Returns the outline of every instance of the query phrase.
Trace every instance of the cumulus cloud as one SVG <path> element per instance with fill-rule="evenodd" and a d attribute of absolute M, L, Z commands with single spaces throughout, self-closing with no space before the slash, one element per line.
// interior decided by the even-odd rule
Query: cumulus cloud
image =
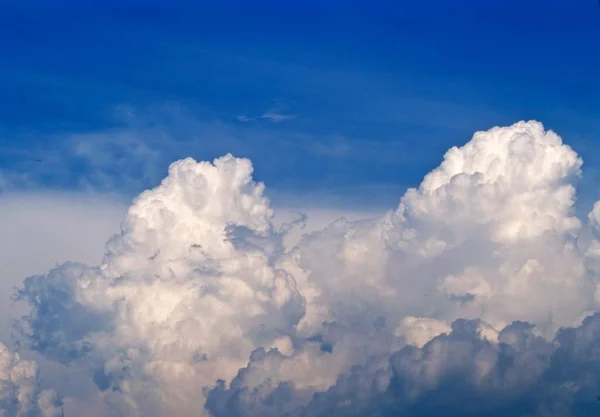
<path fill-rule="evenodd" d="M 63 417 L 61 400 L 54 390 L 40 390 L 38 378 L 39 374 L 37 364 L 32 361 L 24 360 L 16 353 L 10 351 L 5 345 L 0 343 L 0 415 L 4 417 Z"/>
<path fill-rule="evenodd" d="M 295 274 L 300 286 L 305 282 L 317 294 L 308 301 L 306 316 L 301 324 L 308 326 L 318 325 L 323 316 L 311 320 L 310 312 L 328 310 L 328 317 L 353 315 L 359 316 L 376 311 L 397 323 L 406 315 L 429 317 L 451 321 L 460 318 L 481 318 L 494 328 L 502 328 L 514 320 L 528 320 L 552 333 L 561 325 L 569 325 L 581 312 L 583 306 L 593 310 L 595 282 L 587 277 L 584 254 L 576 245 L 581 222 L 574 217 L 574 182 L 579 174 L 581 159 L 552 132 L 546 132 L 540 123 L 519 123 L 508 128 L 495 128 L 487 132 L 478 132 L 466 146 L 449 150 L 441 165 L 425 177 L 419 188 L 408 190 L 395 211 L 370 222 L 336 222 L 323 231 L 308 237 L 290 257 L 302 270 Z"/>
<path fill-rule="evenodd" d="M 250 352 L 260 345 L 273 343 L 291 331 L 303 313 L 304 301 L 296 288 L 294 280 L 287 272 L 274 266 L 272 257 L 280 251 L 281 239 L 270 223 L 273 213 L 262 193 L 264 187 L 251 181 L 252 168 L 249 161 L 226 156 L 213 164 L 184 160 L 173 164 L 165 181 L 156 189 L 142 193 L 130 208 L 122 225 L 122 232 L 107 243 L 105 256 L 100 266 L 93 268 L 71 263 L 58 267 L 45 276 L 27 278 L 18 297 L 35 306 L 34 311 L 23 323 L 24 332 L 30 337 L 32 348 L 66 363 L 91 355 L 98 368 L 93 370 L 99 385 L 104 389 L 118 392 L 124 398 L 120 405 L 127 415 L 153 415 L 157 410 L 154 405 L 138 406 L 142 397 L 157 393 L 150 402 L 164 406 L 164 411 L 193 416 L 197 411 L 197 391 L 222 377 L 231 378 L 246 361 Z"/>
<path fill-rule="evenodd" d="M 453 323 L 450 332 L 436 337 L 420 347 L 410 345 L 390 354 L 372 358 L 342 374 L 331 388 L 307 398 L 292 382 L 282 382 L 273 377 L 277 372 L 264 372 L 273 361 L 280 366 L 277 351 L 254 352 L 247 367 L 241 370 L 227 390 L 222 383 L 209 394 L 208 406 L 215 416 L 391 416 L 395 415 L 426 416 L 504 416 L 508 415 L 553 416 L 584 415 L 594 410 L 596 393 L 599 388 L 597 340 L 599 336 L 600 315 L 596 314 L 586 319 L 580 327 L 561 330 L 553 341 L 543 338 L 532 325 L 522 322 L 514 322 L 499 333 L 497 342 L 488 341 L 481 333 L 481 324 L 476 320 L 458 320 Z"/>
<path fill-rule="evenodd" d="M 585 415 L 596 408 L 595 394 L 600 384 L 597 375 L 597 341 L 600 316 L 596 315 L 587 319 L 579 328 L 561 330 L 553 343 L 539 336 L 531 324 L 516 322 L 500 331 L 498 344 L 481 338 L 477 321 L 459 320 L 453 323 L 451 333 L 438 336 L 421 348 L 407 346 L 379 363 L 373 361 L 341 376 L 336 385 L 326 392 L 314 396 L 308 405 L 296 409 L 296 416 L 350 416 L 373 415 L 382 416 L 401 415 L 422 416 L 445 415 L 449 416 L 560 415 Z"/>
<path fill-rule="evenodd" d="M 67 262 L 42 275 L 28 277 L 16 297 L 29 306 L 29 313 L 20 323 L 21 335 L 31 348 L 47 358 L 68 365 L 93 380 L 114 416 L 239 416 L 398 415 L 499 415 L 514 414 L 561 415 L 589 404 L 583 398 L 599 385 L 594 377 L 583 371 L 588 357 L 596 355 L 598 316 L 580 320 L 597 310 L 598 221 L 600 210 L 596 207 L 586 223 L 574 216 L 575 187 L 583 160 L 555 134 L 536 122 L 521 122 L 512 126 L 476 133 L 466 145 L 448 150 L 440 166 L 427 175 L 418 188 L 407 190 L 396 209 L 373 219 L 352 221 L 342 218 L 289 244 L 290 234 L 297 233 L 306 220 L 301 217 L 277 228 L 263 184 L 253 181 L 251 162 L 228 155 L 209 163 L 186 159 L 174 162 L 162 184 L 139 195 L 128 210 L 119 233 L 107 242 L 103 259 L 97 267 Z"/>
<path fill-rule="evenodd" d="M 395 333 L 400 336 L 404 336 L 407 343 L 418 347 L 421 347 L 438 335 L 448 333 L 452 330 L 450 325 L 442 321 L 430 318 L 421 318 L 409 316 L 405 316 L 401 321 Z"/>
<path fill-rule="evenodd" d="M 119 201 L 104 197 L 64 193 L 38 193 L 8 193 L 0 196 L 0 245 L 1 249 L 0 254 L 0 342 L 10 343 L 10 319 L 24 313 L 23 309 L 11 302 L 14 287 L 21 285 L 24 277 L 42 273 L 55 266 L 69 260 L 93 264 L 101 261 L 104 242 L 116 231 L 127 206 Z"/>

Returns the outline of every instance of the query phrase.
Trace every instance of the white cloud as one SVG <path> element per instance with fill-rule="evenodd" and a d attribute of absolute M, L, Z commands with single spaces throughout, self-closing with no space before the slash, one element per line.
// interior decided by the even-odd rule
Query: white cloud
<path fill-rule="evenodd" d="M 261 119 L 269 120 L 274 123 L 278 123 L 296 118 L 298 116 L 292 114 L 288 115 L 279 113 L 274 110 L 271 110 L 266 112 L 259 116 L 254 117 L 250 117 L 243 114 L 237 115 L 237 120 L 240 122 L 248 122 L 255 121 Z"/>
<path fill-rule="evenodd" d="M 69 260 L 93 264 L 101 261 L 103 248 L 107 238 L 117 231 L 127 205 L 121 201 L 103 196 L 74 193 L 56 193 L 30 192 L 28 193 L 8 193 L 0 196 L 0 245 L 0 329 L 0 343 L 10 346 L 14 344 L 11 335 L 11 322 L 27 312 L 24 306 L 11 301 L 15 287 L 21 286 L 25 277 L 42 273 L 57 265 Z M 40 373 L 39 381 L 42 386 L 51 386 L 65 394 L 70 394 L 74 390 L 66 385 L 74 385 L 77 393 L 82 394 L 81 387 L 94 384 L 86 384 L 87 375 L 74 375 L 73 370 L 57 367 L 37 356 Z M 94 410 L 90 410 L 90 398 L 88 394 L 77 401 L 68 398 L 64 406 L 66 415 L 81 415 L 81 410 L 85 410 L 87 416 L 98 417 L 107 415 L 97 413 L 97 408 L 102 413 L 102 403 L 94 403 Z M 23 357 L 36 357 L 31 352 L 23 351 Z M 50 400 L 49 394 L 45 394 L 40 400 L 42 402 Z"/>
<path fill-rule="evenodd" d="M 271 264 L 270 255 L 280 250 L 280 238 L 271 226 L 272 211 L 262 194 L 264 186 L 251 182 L 252 167 L 248 161 L 228 156 L 215 161 L 215 165 L 186 160 L 171 165 L 168 178 L 156 189 L 142 193 L 129 209 L 120 234 L 107 243 L 105 256 L 99 268 L 87 268 L 73 263 L 59 267 L 46 277 L 26 279 L 23 297 L 34 303 L 33 292 L 42 290 L 47 298 L 38 304 L 60 319 L 50 321 L 43 313 L 34 315 L 30 323 L 32 337 L 38 338 L 37 347 L 53 344 L 55 356 L 65 361 L 87 354 L 88 345 L 105 345 L 109 350 L 99 350 L 100 369 L 107 384 L 120 390 L 127 413 L 147 415 L 150 405 L 137 405 L 150 389 L 161 389 L 161 394 L 153 400 L 168 413 L 176 412 L 180 415 L 193 415 L 202 404 L 195 392 L 219 378 L 232 378 L 256 347 L 273 342 L 291 330 L 303 313 L 303 299 L 297 292 L 292 276 Z M 65 303 L 64 294 L 73 301 Z"/>
<path fill-rule="evenodd" d="M 275 123 L 278 123 L 286 120 L 290 120 L 295 118 L 298 116 L 296 115 L 291 114 L 285 115 L 287 114 L 282 114 L 273 109 L 263 113 L 260 117 L 260 118 L 269 120 Z"/>
<path fill-rule="evenodd" d="M 550 356 L 563 352 L 550 342 L 557 330 L 597 310 L 594 239 L 584 248 L 578 240 L 588 228 L 574 216 L 575 187 L 582 161 L 559 137 L 536 122 L 521 122 L 512 126 L 476 133 L 468 144 L 448 150 L 441 165 L 426 176 L 418 188 L 407 190 L 396 209 L 368 220 L 338 219 L 322 229 L 300 237 L 305 218 L 292 219 L 289 210 L 275 217 L 262 185 L 253 181 L 251 162 L 228 155 L 209 163 L 185 159 L 172 164 L 162 184 L 141 194 L 128 209 L 119 234 L 109 240 L 98 266 L 68 263 L 26 280 L 19 296 L 31 309 L 22 332 L 31 347 L 51 360 L 66 363 L 96 383 L 113 415 L 195 416 L 206 406 L 215 415 L 321 415 L 335 410 L 340 415 L 369 415 L 412 410 L 418 415 L 420 400 L 445 387 L 480 388 L 476 395 L 513 399 L 536 384 L 531 378 L 548 370 Z M 578 331 L 586 348 L 593 345 L 596 318 L 587 320 Z M 559 334 L 556 343 L 568 350 L 572 344 L 565 332 Z M 567 362 L 579 370 L 581 355 L 571 352 Z M 511 323 L 520 320 L 536 324 L 545 340 L 527 324 Z M 458 374 L 465 382 L 452 387 L 449 381 Z M 507 357 L 522 368 L 500 365 Z M 590 221 L 595 228 L 597 214 L 591 214 Z"/>
<path fill-rule="evenodd" d="M 55 266 L 68 260 L 94 264 L 101 260 L 104 243 L 116 231 L 127 206 L 122 202 L 100 196 L 64 193 L 9 193 L 0 196 L 0 247 L 0 316 L 0 342 L 9 343 L 9 320 L 18 316 L 23 311 L 11 302 L 14 287 L 21 285 L 24 277 L 42 273 Z"/>
<path fill-rule="evenodd" d="M 75 193 L 51 193 L 30 192 L 0 195 L 0 228 L 4 233 L 0 235 L 0 247 L 4 248 L 0 253 L 0 305 L 3 320 L 0 324 L 0 343 L 12 344 L 10 322 L 26 312 L 23 305 L 11 302 L 13 288 L 21 285 L 25 277 L 42 273 L 68 260 L 94 265 L 101 261 L 104 246 L 108 237 L 118 231 L 120 223 L 128 206 L 121 201 L 99 195 Z M 54 386 L 69 397 L 65 402 L 64 408 L 67 416 L 84 414 L 91 417 L 107 416 L 110 408 L 100 402 L 102 395 L 98 395 L 88 374 L 37 358 L 40 362 L 42 384 Z M 349 212 L 318 209 L 304 205 L 278 210 L 273 222 L 277 227 L 295 220 L 299 212 L 310 214 L 304 228 L 294 227 L 285 237 L 286 247 L 291 248 L 300 238 L 301 234 L 320 229 L 335 219 L 345 215 L 351 218 L 361 218 L 368 214 L 357 212 Z M 283 351 L 290 346 L 290 338 L 282 337 L 272 343 Z M 30 352 L 23 352 L 28 356 L 32 356 Z"/>
<path fill-rule="evenodd" d="M 477 133 L 466 146 L 449 150 L 440 167 L 428 174 L 418 189 L 410 189 L 402 198 L 398 209 L 373 222 L 335 223 L 321 233 L 306 240 L 295 253 L 296 263 L 311 273 L 310 285 L 318 288 L 315 305 L 321 304 L 337 317 L 344 312 L 332 310 L 356 297 L 365 311 L 379 310 L 394 321 L 408 314 L 420 317 L 434 316 L 450 321 L 460 317 L 481 318 L 500 329 L 514 320 L 528 320 L 540 326 L 548 325 L 549 313 L 553 316 L 553 329 L 568 324 L 582 312 L 582 305 L 592 309 L 596 302 L 591 298 L 595 285 L 586 275 L 584 254 L 575 246 L 580 223 L 574 216 L 574 188 L 571 182 L 578 177 L 581 159 L 552 132 L 545 132 L 540 124 L 531 122 Z M 302 290 L 302 278 L 296 277 Z M 306 308 L 311 312 L 311 301 Z"/>
<path fill-rule="evenodd" d="M 38 380 L 38 368 L 35 362 L 21 359 L 18 354 L 10 351 L 4 344 L 0 343 L 0 415 L 4 417 L 62 417 L 61 400 L 53 390 L 40 390 Z"/>
<path fill-rule="evenodd" d="M 428 342 L 441 334 L 449 333 L 452 329 L 448 323 L 430 318 L 422 318 L 407 316 L 400 321 L 400 325 L 396 328 L 395 333 L 396 335 L 404 337 L 407 343 L 419 347 L 423 347 Z"/>

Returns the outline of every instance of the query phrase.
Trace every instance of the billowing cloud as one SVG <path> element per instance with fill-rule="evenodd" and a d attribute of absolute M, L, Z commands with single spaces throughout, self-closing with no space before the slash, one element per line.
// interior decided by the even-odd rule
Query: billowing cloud
<path fill-rule="evenodd" d="M 15 286 L 21 286 L 24 277 L 41 273 L 68 260 L 94 264 L 101 260 L 104 243 L 115 232 L 127 208 L 122 202 L 96 196 L 65 193 L 8 193 L 0 196 L 0 245 L 1 249 L 0 254 L 0 341 L 8 342 L 10 330 L 10 319 L 25 313 L 23 307 L 10 302 Z"/>
<path fill-rule="evenodd" d="M 598 369 L 600 314 L 587 318 L 580 327 L 560 330 L 553 342 L 541 337 L 532 325 L 522 322 L 516 322 L 501 330 L 497 344 L 482 337 L 479 322 L 459 319 L 453 323 L 451 332 L 436 337 L 421 348 L 410 345 L 385 357 L 373 358 L 341 375 L 335 385 L 325 392 L 317 393 L 303 403 L 302 391 L 287 382 L 272 383 L 276 380 L 264 376 L 266 357 L 276 358 L 277 352 L 254 354 L 247 368 L 242 369 L 228 390 L 221 383 L 209 396 L 208 407 L 217 416 L 382 416 L 407 415 L 420 417 L 440 415 L 455 416 L 575 416 L 593 413 L 597 407 L 596 394 L 600 386 Z M 240 386 L 239 380 L 250 381 Z"/>
<path fill-rule="evenodd" d="M 580 327 L 565 329 L 597 310 L 598 207 L 584 223 L 574 216 L 575 186 L 583 160 L 555 134 L 536 122 L 521 122 L 512 126 L 476 133 L 468 144 L 448 150 L 440 166 L 427 175 L 418 188 L 407 190 L 396 209 L 374 219 L 357 221 L 337 220 L 324 229 L 304 235 L 291 249 L 284 242 L 304 222 L 302 218 L 277 228 L 262 184 L 253 181 L 251 162 L 228 155 L 209 163 L 186 159 L 174 162 L 161 185 L 138 196 L 127 212 L 119 233 L 107 242 L 103 262 L 93 267 L 76 263 L 63 264 L 43 275 L 28 277 L 16 297 L 29 305 L 30 312 L 20 323 L 21 335 L 33 350 L 88 375 L 115 416 L 243 416 L 396 415 L 402 411 L 412 415 L 505 415 L 521 409 L 530 415 L 561 415 L 582 405 L 599 383 L 584 370 L 596 353 L 598 316 L 589 317 Z"/>
<path fill-rule="evenodd" d="M 586 275 L 585 256 L 576 244 L 581 222 L 574 217 L 575 189 L 572 182 L 578 178 L 582 161 L 556 134 L 544 131 L 541 124 L 531 122 L 477 133 L 467 145 L 448 151 L 441 165 L 425 177 L 419 188 L 407 190 L 396 210 L 377 220 L 366 222 L 336 222 L 322 232 L 308 237 L 291 256 L 303 272 L 294 273 L 299 283 L 305 282 L 315 294 L 307 303 L 307 315 L 301 324 L 317 326 L 324 317 L 360 316 L 377 311 L 397 324 L 407 315 L 452 321 L 458 318 L 481 318 L 494 328 L 502 328 L 514 320 L 526 320 L 546 329 L 549 335 L 560 326 L 571 324 L 583 310 L 595 308 L 595 282 Z M 316 316 L 316 311 L 326 311 L 326 316 Z"/>
<path fill-rule="evenodd" d="M 20 355 L 10 351 L 5 345 L 0 343 L 0 416 L 5 417 L 62 417 L 62 402 L 54 390 L 40 390 L 38 378 L 38 367 L 35 362 L 21 359 Z"/>
<path fill-rule="evenodd" d="M 264 186 L 251 182 L 252 167 L 248 161 L 226 156 L 213 164 L 184 160 L 173 164 L 165 181 L 156 189 L 143 193 L 129 209 L 122 226 L 122 232 L 107 243 L 105 257 L 100 266 L 93 268 L 71 263 L 58 267 L 45 276 L 28 278 L 18 296 L 36 307 L 24 324 L 24 330 L 30 337 L 34 349 L 67 363 L 80 359 L 95 364 L 94 377 L 102 389 L 118 392 L 123 398 L 123 412 L 129 415 L 154 415 L 157 404 L 165 407 L 161 412 L 194 415 L 198 408 L 198 391 L 222 377 L 231 378 L 246 361 L 250 353 L 258 346 L 274 344 L 291 331 L 304 312 L 304 302 L 290 274 L 273 266 L 273 259 L 281 250 L 281 238 L 269 222 L 273 214 L 263 193 Z M 156 393 L 146 408 L 137 404 L 150 393 Z"/>

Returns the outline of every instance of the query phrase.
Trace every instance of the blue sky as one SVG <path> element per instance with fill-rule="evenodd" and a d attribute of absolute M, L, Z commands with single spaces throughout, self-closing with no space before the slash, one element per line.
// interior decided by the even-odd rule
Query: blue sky
<path fill-rule="evenodd" d="M 212 159 L 227 152 L 253 159 L 257 179 L 265 182 L 275 201 L 290 198 L 320 199 L 335 205 L 393 205 L 406 187 L 414 185 L 437 164 L 448 147 L 467 142 L 474 131 L 534 118 L 555 130 L 585 159 L 585 192 L 597 199 L 595 167 L 600 164 L 600 99 L 599 69 L 600 7 L 592 0 L 414 1 L 345 2 L 205 1 L 4 1 L 0 7 L 0 182 L 4 189 L 40 188 L 113 192 L 129 197 L 163 178 L 169 163 L 178 158 Z"/>
<path fill-rule="evenodd" d="M 44 396 L 40 389 L 54 388 L 64 400 L 64 416 L 96 417 L 140 415 L 211 415 L 215 417 L 443 415 L 581 415 L 600 406 L 600 229 L 600 196 L 600 6 L 597 0 L 384 0 L 372 1 L 0 0 L 0 249 L 0 350 L 0 363 L 8 364 L 0 382 L 0 411 L 62 417 L 58 397 Z M 267 207 L 242 161 L 224 157 L 214 166 L 180 163 L 163 186 L 142 195 L 123 216 L 132 198 L 165 178 L 169 164 L 186 156 L 209 161 L 227 153 L 250 158 L 273 203 Z M 584 160 L 577 210 L 583 225 L 572 219 L 572 181 L 580 169 L 577 156 L 534 123 L 487 130 L 533 119 L 556 131 Z M 394 209 L 403 193 L 439 165 L 449 147 L 466 144 L 480 130 L 489 131 L 452 155 L 421 192 L 407 193 L 399 215 L 379 216 L 384 209 Z M 4 342 L 40 365 L 39 382 L 32 362 L 24 366 L 3 347 Z M 270 206 L 283 218 L 266 219 Z"/>

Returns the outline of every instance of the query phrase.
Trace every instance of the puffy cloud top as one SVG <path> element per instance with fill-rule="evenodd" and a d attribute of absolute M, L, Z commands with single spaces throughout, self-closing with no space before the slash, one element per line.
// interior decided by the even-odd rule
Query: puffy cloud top
<path fill-rule="evenodd" d="M 540 236 L 546 232 L 560 233 L 574 230 L 579 227 L 579 222 L 573 215 L 572 208 L 575 196 L 575 190 L 571 182 L 580 175 L 582 159 L 553 132 L 544 130 L 542 124 L 535 122 L 521 122 L 509 127 L 497 127 L 485 132 L 477 132 L 469 143 L 462 147 L 454 147 L 447 152 L 441 165 L 426 176 L 418 190 L 410 190 L 404 198 L 399 211 L 418 217 L 426 217 L 429 222 L 451 223 L 458 226 L 485 224 L 491 228 L 492 238 L 501 243 L 511 243 L 518 239 L 528 239 Z"/>
<path fill-rule="evenodd" d="M 61 266 L 44 277 L 33 277 L 26 280 L 21 296 L 35 303 L 33 293 L 44 293 L 43 301 L 28 321 L 30 334 L 37 348 L 66 360 L 88 354 L 93 355 L 97 364 L 96 377 L 102 387 L 125 394 L 127 398 L 123 406 L 127 413 L 146 415 L 157 411 L 138 407 L 136 398 L 151 389 L 158 393 L 155 402 L 165 407 L 165 413 L 177 410 L 178 415 L 194 415 L 198 407 L 197 392 L 221 378 L 232 378 L 256 347 L 271 344 L 291 330 L 303 313 L 303 302 L 291 275 L 271 265 L 269 248 L 261 248 L 260 241 L 271 237 L 274 245 L 281 244 L 270 223 L 272 212 L 263 193 L 264 186 L 251 181 L 252 168 L 249 161 L 227 155 L 211 164 L 188 159 L 171 164 L 167 178 L 155 189 L 142 193 L 131 206 L 122 225 L 122 232 L 107 243 L 105 260 L 96 269 L 72 264 Z M 49 309 L 61 317 L 61 322 L 50 324 L 43 310 Z M 86 329 L 79 325 L 80 332 L 69 329 L 78 319 L 88 323 Z"/>
<path fill-rule="evenodd" d="M 594 308 L 594 281 L 587 278 L 584 253 L 577 247 L 577 234 L 581 225 L 574 213 L 575 190 L 573 183 L 580 174 L 581 160 L 554 132 L 546 131 L 538 122 L 521 122 L 512 126 L 476 133 L 470 142 L 447 152 L 441 165 L 426 176 L 419 188 L 409 189 L 402 198 L 396 211 L 376 221 L 351 223 L 339 221 L 320 233 L 307 237 L 292 256 L 302 270 L 294 273 L 307 299 L 307 314 L 302 325 L 317 326 L 323 318 L 350 314 L 347 308 L 359 309 L 359 316 L 375 311 L 397 322 L 405 316 L 428 317 L 450 321 L 463 317 L 483 319 L 493 327 L 502 328 L 514 320 L 527 320 L 545 328 L 549 335 L 561 325 L 569 325 L 581 313 L 583 304 L 588 310 Z"/>
<path fill-rule="evenodd" d="M 594 240 L 585 249 L 578 244 L 583 224 L 574 215 L 575 187 L 582 161 L 560 138 L 536 122 L 521 122 L 512 126 L 476 133 L 468 144 L 448 150 L 440 166 L 427 175 L 418 188 L 408 190 L 395 210 L 375 219 L 353 222 L 339 219 L 323 230 L 304 236 L 292 250 L 284 250 L 283 239 L 293 225 L 276 229 L 263 185 L 253 181 L 251 162 L 228 155 L 211 163 L 188 159 L 174 162 L 162 184 L 141 194 L 130 206 L 119 233 L 107 243 L 104 261 L 95 267 L 70 263 L 56 267 L 46 275 L 27 278 L 17 296 L 30 304 L 31 312 L 22 322 L 22 334 L 33 349 L 90 375 L 115 416 L 244 416 L 395 415 L 402 412 L 417 416 L 439 415 L 448 406 L 448 415 L 513 415 L 517 405 L 534 415 L 560 415 L 582 392 L 598 387 L 595 378 L 579 379 L 573 373 L 585 363 L 582 354 L 595 354 L 597 315 L 575 329 L 556 331 L 597 310 L 597 280 L 593 264 L 600 243 Z M 556 402 L 542 392 L 545 385 L 562 394 Z M 596 207 L 589 219 L 592 229 L 600 222 Z M 573 370 L 571 374 L 560 373 L 556 360 Z M 484 399 L 478 407 L 468 397 Z"/>

